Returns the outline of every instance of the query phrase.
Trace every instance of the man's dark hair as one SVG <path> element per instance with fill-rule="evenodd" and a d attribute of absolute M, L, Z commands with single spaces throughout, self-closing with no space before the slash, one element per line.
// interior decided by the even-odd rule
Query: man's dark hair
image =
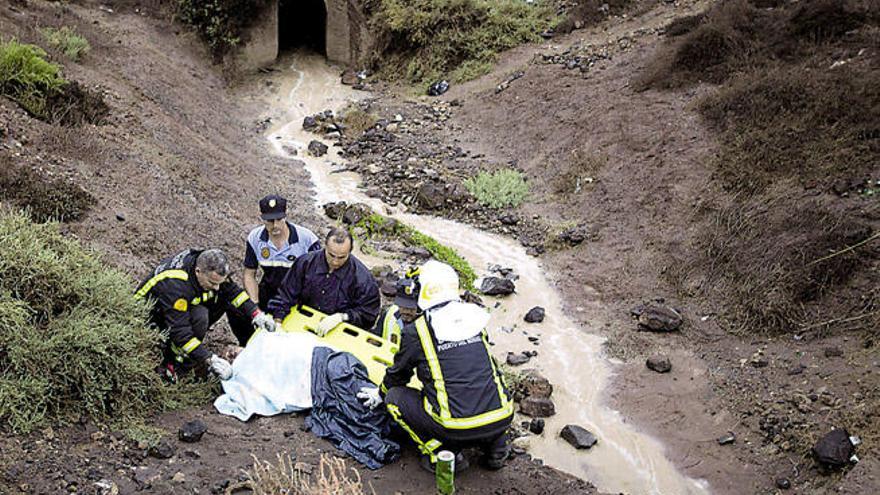
<path fill-rule="evenodd" d="M 351 241 L 351 245 L 353 246 L 353 240 L 350 232 L 346 229 L 339 227 L 332 227 L 329 231 L 325 239 L 325 244 L 332 242 L 336 244 L 343 244 L 347 240 Z"/>
<path fill-rule="evenodd" d="M 196 267 L 206 273 L 215 273 L 221 276 L 227 276 L 230 272 L 230 268 L 228 258 L 222 250 L 218 249 L 208 249 L 199 254 L 196 261 Z"/>

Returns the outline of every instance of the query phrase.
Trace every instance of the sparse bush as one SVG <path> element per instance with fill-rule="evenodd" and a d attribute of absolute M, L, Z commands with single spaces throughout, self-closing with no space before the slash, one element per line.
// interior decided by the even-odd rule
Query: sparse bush
<path fill-rule="evenodd" d="M 78 34 L 70 27 L 65 26 L 59 29 L 51 28 L 47 27 L 39 30 L 49 45 L 59 50 L 71 60 L 76 61 L 82 56 L 88 53 L 91 49 L 89 42 L 82 36 Z"/>
<path fill-rule="evenodd" d="M 178 406 L 204 402 L 210 396 L 209 384 L 186 384 L 180 387 L 165 387 L 153 369 L 160 359 L 157 332 L 145 325 L 147 306 L 132 297 L 130 283 L 125 275 L 110 268 L 94 253 L 87 251 L 74 240 L 61 236 L 57 224 L 34 224 L 21 213 L 0 211 L 0 428 L 18 433 L 28 432 L 48 424 L 72 422 L 84 416 L 122 428 L 136 424 L 149 414 Z"/>
<path fill-rule="evenodd" d="M 518 0 L 378 0 L 372 20 L 374 28 L 386 42 L 378 61 L 383 75 L 390 79 L 404 79 L 413 83 L 422 83 L 445 77 L 457 81 L 471 79 L 487 72 L 498 52 L 526 42 L 540 40 L 539 33 L 554 24 L 556 20 L 548 2 L 538 2 L 534 5 Z"/>
<path fill-rule="evenodd" d="M 347 136 L 355 137 L 359 136 L 376 124 L 378 118 L 374 115 L 354 106 L 352 106 L 341 113 L 341 117 L 342 123 L 345 127 L 344 131 Z"/>
<path fill-rule="evenodd" d="M 242 489 L 249 489 L 255 495 L 276 495 L 280 494 L 299 495 L 362 495 L 366 493 L 357 470 L 348 467 L 345 460 L 325 454 L 321 456 L 318 472 L 314 478 L 297 470 L 293 458 L 287 454 L 277 454 L 277 465 L 267 461 L 261 461 L 254 456 L 254 463 L 251 469 L 245 471 L 246 480 L 228 488 L 226 493 L 230 494 Z"/>
<path fill-rule="evenodd" d="M 47 53 L 35 45 L 23 44 L 15 40 L 0 43 L 0 93 L 16 102 L 30 114 L 41 118 L 45 117 L 48 98 L 52 95 L 60 92 L 67 82 L 61 75 L 61 70 L 59 66 L 46 60 Z"/>
<path fill-rule="evenodd" d="M 30 216 L 36 221 L 43 222 L 50 220 L 56 220 L 61 222 L 78 220 L 95 202 L 94 198 L 87 192 L 74 183 L 60 178 L 45 178 L 30 168 L 15 165 L 6 157 L 0 157 L 0 199 L 10 201 L 20 208 L 25 209 Z"/>
<path fill-rule="evenodd" d="M 263 8 L 268 4 L 265 0 L 178 0 L 177 9 L 177 16 L 180 21 L 194 27 L 200 36 L 208 45 L 216 59 L 220 59 L 241 42 L 241 37 L 245 28 L 262 13 Z"/>
<path fill-rule="evenodd" d="M 526 199 L 528 192 L 528 187 L 521 172 L 510 169 L 502 169 L 493 173 L 481 172 L 475 177 L 467 179 L 464 183 L 469 192 L 474 195 L 480 203 L 491 208 L 517 207 Z"/>

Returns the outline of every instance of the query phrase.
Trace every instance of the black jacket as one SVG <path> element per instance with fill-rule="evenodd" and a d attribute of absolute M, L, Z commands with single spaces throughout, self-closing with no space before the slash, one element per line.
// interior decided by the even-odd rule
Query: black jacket
<path fill-rule="evenodd" d="M 218 291 L 206 291 L 199 284 L 195 274 L 195 260 L 202 251 L 189 249 L 163 260 L 141 284 L 134 295 L 139 298 L 148 298 L 154 302 L 149 319 L 161 330 L 167 330 L 172 344 L 195 360 L 202 360 L 210 357 L 210 352 L 201 344 L 206 332 L 195 330 L 192 325 L 190 312 L 193 307 L 201 305 L 213 312 L 227 310 L 252 316 L 257 308 L 242 288 L 228 279 L 220 285 Z"/>
<path fill-rule="evenodd" d="M 298 258 L 285 277 L 279 290 L 278 295 L 269 302 L 268 311 L 276 318 L 283 319 L 289 314 L 292 307 L 303 304 L 327 314 L 342 312 L 348 314 L 348 323 L 363 329 L 372 329 L 380 309 L 380 300 L 378 286 L 372 275 L 365 265 L 351 255 L 344 265 L 331 273 L 325 257 L 325 249 L 304 254 Z"/>

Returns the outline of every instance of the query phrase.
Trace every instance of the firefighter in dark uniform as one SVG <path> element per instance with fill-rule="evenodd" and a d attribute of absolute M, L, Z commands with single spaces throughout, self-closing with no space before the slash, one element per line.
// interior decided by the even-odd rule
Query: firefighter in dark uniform
<path fill-rule="evenodd" d="M 262 312 L 249 298 L 244 290 L 228 279 L 230 271 L 227 256 L 219 249 L 197 250 L 189 249 L 163 260 L 137 289 L 135 297 L 154 302 L 150 315 L 150 322 L 167 334 L 163 362 L 160 370 L 168 380 L 175 381 L 178 375 L 198 365 L 203 365 L 215 372 L 221 379 L 229 379 L 233 372 L 229 362 L 211 353 L 203 344 L 207 332 L 212 324 L 225 314 L 247 316 L 236 320 L 250 326 L 256 326 L 269 331 L 274 331 L 275 323 L 270 316 Z"/>
<path fill-rule="evenodd" d="M 302 304 L 327 314 L 318 324 L 317 332 L 321 337 L 344 321 L 363 329 L 372 329 L 379 312 L 380 304 L 378 285 L 367 267 L 351 254 L 353 242 L 348 230 L 333 227 L 327 235 L 323 249 L 305 254 L 297 259 L 285 277 L 277 295 L 268 303 L 268 312 L 280 322 L 288 315 L 293 307 Z"/>
<path fill-rule="evenodd" d="M 263 225 L 252 229 L 247 238 L 244 262 L 243 285 L 251 300 L 257 303 L 261 310 L 266 311 L 270 300 L 276 295 L 284 277 L 296 259 L 310 252 L 318 250 L 322 247 L 317 236 L 310 230 L 287 221 L 287 199 L 277 195 L 269 195 L 258 201 Z M 240 345 L 244 346 L 253 334 L 254 330 L 250 325 L 236 324 L 233 328 L 241 329 L 244 333 L 235 333 Z M 257 270 L 263 271 L 261 279 L 257 281 Z"/>
<path fill-rule="evenodd" d="M 459 301 L 458 276 L 449 265 L 431 260 L 419 268 L 418 279 L 420 286 L 417 304 L 425 312 L 412 323 L 404 326 L 400 348 L 384 377 L 381 388 L 362 387 L 357 395 L 369 407 L 374 408 L 384 401 L 390 414 L 415 442 L 423 455 L 422 466 L 433 469 L 439 447 L 457 452 L 456 469 L 465 469 L 466 463 L 459 453 L 463 447 L 478 446 L 484 451 L 483 464 L 490 469 L 501 469 L 508 455 L 509 445 L 507 431 L 513 418 L 513 403 L 496 362 L 490 353 L 486 328 L 490 316 L 481 307 Z M 421 391 L 407 387 L 414 369 L 423 386 Z"/>

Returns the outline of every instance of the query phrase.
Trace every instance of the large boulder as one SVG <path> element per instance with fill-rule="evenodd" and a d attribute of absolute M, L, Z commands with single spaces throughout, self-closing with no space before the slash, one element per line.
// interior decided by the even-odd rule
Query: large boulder
<path fill-rule="evenodd" d="M 683 322 L 683 318 L 679 311 L 663 303 L 662 300 L 656 300 L 637 307 L 632 310 L 632 315 L 637 318 L 639 329 L 657 332 L 669 332 L 678 330 L 681 326 Z"/>
<path fill-rule="evenodd" d="M 515 285 L 513 281 L 505 278 L 493 277 L 484 277 L 480 285 L 480 290 L 483 294 L 492 296 L 512 294 L 515 290 Z"/>
<path fill-rule="evenodd" d="M 520 402 L 520 412 L 528 416 L 540 418 L 553 416 L 555 413 L 555 404 L 549 398 L 527 397 Z"/>
<path fill-rule="evenodd" d="M 597 443 L 597 438 L 587 430 L 577 425 L 567 425 L 560 431 L 560 436 L 577 449 L 588 449 Z"/>

